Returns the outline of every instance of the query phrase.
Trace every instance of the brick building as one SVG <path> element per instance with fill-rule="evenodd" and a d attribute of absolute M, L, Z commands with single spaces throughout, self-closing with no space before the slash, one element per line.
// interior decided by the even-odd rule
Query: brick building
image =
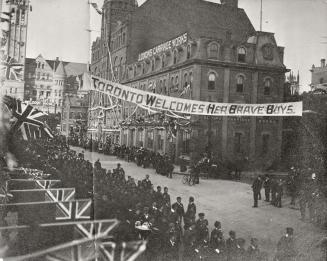
<path fill-rule="evenodd" d="M 35 58 L 26 58 L 25 63 L 25 72 L 24 76 L 25 84 L 25 92 L 24 99 L 28 101 L 36 101 L 39 103 L 34 105 L 46 111 L 55 112 L 61 112 L 61 110 L 65 92 L 71 89 L 71 85 L 73 85 L 72 78 L 76 79 L 80 75 L 88 71 L 88 64 L 69 62 L 61 61 L 58 57 L 54 60 L 45 59 L 41 54 Z"/>
<path fill-rule="evenodd" d="M 114 79 L 132 87 L 171 96 L 204 101 L 240 103 L 266 103 L 283 101 L 286 66 L 283 63 L 284 48 L 277 45 L 273 33 L 256 31 L 244 10 L 238 8 L 238 0 L 222 0 L 220 4 L 199 0 L 149 0 L 139 7 L 132 1 L 124 1 L 106 0 L 103 7 L 103 19 L 101 35 L 93 44 L 91 70 L 93 74 L 109 79 Z M 216 156 L 233 160 L 237 157 L 249 157 L 254 167 L 266 167 L 279 159 L 282 139 L 282 118 L 236 117 L 204 117 L 200 116 L 184 117 L 160 114 L 152 115 L 151 111 L 123 103 L 119 109 L 106 111 L 102 117 L 98 117 L 95 109 L 89 117 L 90 125 L 114 126 L 113 119 L 120 119 L 121 144 L 141 146 L 163 153 L 168 153 L 175 158 L 185 153 L 195 159 L 204 151 L 209 150 Z M 111 70 L 106 41 L 110 43 L 112 66 Z M 97 138 L 103 139 L 107 134 L 102 131 Z M 174 122 L 174 133 L 170 126 Z M 115 128 L 120 123 L 115 120 Z"/>

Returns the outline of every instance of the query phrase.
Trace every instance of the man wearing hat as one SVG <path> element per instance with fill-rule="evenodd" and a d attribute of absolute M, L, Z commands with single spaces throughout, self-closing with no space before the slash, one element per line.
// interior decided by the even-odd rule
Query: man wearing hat
<path fill-rule="evenodd" d="M 253 207 L 256 208 L 258 207 L 258 200 L 262 184 L 261 179 L 261 178 L 259 175 L 254 181 L 252 185 L 254 201 L 254 203 Z"/>
<path fill-rule="evenodd" d="M 286 230 L 286 234 L 283 236 L 282 236 L 277 245 L 277 253 L 275 259 L 279 261 L 293 261 L 297 254 L 295 248 L 295 244 L 293 236 L 293 232 L 294 232 L 293 228 L 289 227 L 287 227 Z"/>
<path fill-rule="evenodd" d="M 216 249 L 220 252 L 218 254 L 222 255 L 225 251 L 225 242 L 221 228 L 221 223 L 218 221 L 217 220 L 214 224 L 214 228 L 211 233 L 210 240 L 210 245 L 212 249 Z"/>
<path fill-rule="evenodd" d="M 187 210 L 184 217 L 184 229 L 186 230 L 189 226 L 195 222 L 196 210 L 196 205 L 194 203 L 194 197 L 190 197 L 189 199 L 189 203 L 187 209 Z"/>
<path fill-rule="evenodd" d="M 181 197 L 177 197 L 177 200 L 172 206 L 173 209 L 177 211 L 176 212 L 178 216 L 178 220 L 180 225 L 182 224 L 182 217 L 184 216 L 185 212 L 184 207 L 181 201 Z"/>

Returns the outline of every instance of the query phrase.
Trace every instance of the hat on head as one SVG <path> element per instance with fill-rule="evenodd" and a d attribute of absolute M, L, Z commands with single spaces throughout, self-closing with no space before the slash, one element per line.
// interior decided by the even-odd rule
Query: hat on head
<path fill-rule="evenodd" d="M 294 229 L 290 227 L 287 227 L 286 229 L 286 233 L 290 235 L 293 235 Z"/>
<path fill-rule="evenodd" d="M 206 215 L 203 213 L 199 213 L 198 216 L 200 217 L 204 217 Z"/>
<path fill-rule="evenodd" d="M 221 222 L 217 221 L 215 221 L 214 226 L 217 228 L 221 228 Z"/>

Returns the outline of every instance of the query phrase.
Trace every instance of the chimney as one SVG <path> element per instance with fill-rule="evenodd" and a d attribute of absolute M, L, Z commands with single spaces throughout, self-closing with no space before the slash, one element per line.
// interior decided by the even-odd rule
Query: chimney
<path fill-rule="evenodd" d="M 325 67 L 326 66 L 326 62 L 325 64 L 326 60 L 325 59 L 321 59 L 321 67 Z"/>
<path fill-rule="evenodd" d="M 238 0 L 221 0 L 221 5 L 228 7 L 234 8 L 238 8 Z"/>

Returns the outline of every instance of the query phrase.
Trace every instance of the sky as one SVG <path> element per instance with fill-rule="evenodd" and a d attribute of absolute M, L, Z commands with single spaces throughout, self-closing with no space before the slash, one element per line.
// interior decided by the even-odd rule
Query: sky
<path fill-rule="evenodd" d="M 27 52 L 27 57 L 35 58 L 38 54 L 42 54 L 46 59 L 54 59 L 58 56 L 61 60 L 87 63 L 90 59 L 90 48 L 91 43 L 96 37 L 100 35 L 101 23 L 101 16 L 96 13 L 88 4 L 88 0 L 32 0 L 33 11 L 30 13 L 28 33 Z M 263 31 L 271 32 L 275 33 L 275 37 L 278 45 L 285 47 L 284 64 L 296 73 L 299 71 L 301 80 L 300 82 L 302 91 L 309 90 L 309 85 L 311 81 L 310 67 L 314 64 L 319 67 L 321 58 L 327 58 L 327 0 L 263 0 Z M 239 0 L 239 7 L 245 10 L 255 28 L 260 30 L 260 0 Z M 101 9 L 104 0 L 93 0 Z M 143 4 L 146 0 L 138 0 L 139 5 Z M 212 2 L 221 2 L 218 0 L 209 0 Z M 89 33 L 90 28 L 93 32 Z"/>

